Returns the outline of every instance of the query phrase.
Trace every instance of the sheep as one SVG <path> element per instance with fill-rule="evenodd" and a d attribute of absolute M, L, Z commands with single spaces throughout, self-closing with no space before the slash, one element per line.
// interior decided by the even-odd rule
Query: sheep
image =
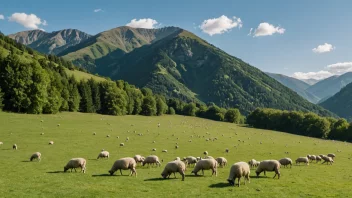
<path fill-rule="evenodd" d="M 301 157 L 297 158 L 295 162 L 297 163 L 295 164 L 300 164 L 301 162 L 307 164 L 305 165 L 309 165 L 309 161 L 307 157 Z"/>
<path fill-rule="evenodd" d="M 208 152 L 206 151 L 203 152 L 204 155 L 208 155 Z"/>
<path fill-rule="evenodd" d="M 157 166 L 161 166 L 161 164 L 158 157 L 155 155 L 151 155 L 147 157 L 146 157 L 144 161 L 142 162 L 142 166 L 145 166 L 145 164 L 148 164 L 148 166 L 151 164 L 156 164 Z"/>
<path fill-rule="evenodd" d="M 223 157 L 219 157 L 217 158 L 216 159 L 217 163 L 218 161 L 219 166 L 223 167 L 227 165 L 227 159 Z"/>
<path fill-rule="evenodd" d="M 53 145 L 55 143 L 53 141 L 49 141 L 49 145 Z"/>
<path fill-rule="evenodd" d="M 124 143 L 120 143 L 120 146 L 124 146 Z"/>
<path fill-rule="evenodd" d="M 184 181 L 185 176 L 185 172 L 186 168 L 184 162 L 183 162 L 179 160 L 174 160 L 176 161 L 172 161 L 168 163 L 167 163 L 161 175 L 164 179 L 169 178 L 172 173 L 173 173 L 175 177 L 176 179 L 176 177 L 175 173 L 178 172 L 180 173 L 182 177 L 182 181 Z"/>
<path fill-rule="evenodd" d="M 86 171 L 86 160 L 83 158 L 72 158 L 66 165 L 64 168 L 64 172 L 65 172 L 70 169 L 71 169 L 71 173 L 73 168 L 76 172 L 76 168 L 81 168 L 81 172 L 85 173 Z"/>
<path fill-rule="evenodd" d="M 143 156 L 139 155 L 136 155 L 133 157 L 137 164 L 140 163 L 142 163 L 143 162 L 145 158 Z"/>
<path fill-rule="evenodd" d="M 176 157 L 175 160 L 176 161 L 181 161 L 180 157 Z"/>
<path fill-rule="evenodd" d="M 217 176 L 217 168 L 218 164 L 216 160 L 214 159 L 203 159 L 199 161 L 198 161 L 195 166 L 192 172 L 190 172 L 196 174 L 194 175 L 198 175 L 197 173 L 201 170 L 202 170 L 202 174 L 204 177 L 204 170 L 212 170 L 212 177 L 215 173 L 215 176 Z"/>
<path fill-rule="evenodd" d="M 17 150 L 18 148 L 16 144 L 13 145 L 13 150 Z"/>
<path fill-rule="evenodd" d="M 156 148 L 153 148 L 152 151 L 156 151 Z"/>
<path fill-rule="evenodd" d="M 323 158 L 323 156 L 326 156 L 322 154 L 318 155 L 321 157 L 319 158 Z"/>
<path fill-rule="evenodd" d="M 194 164 L 194 166 L 197 162 L 197 158 L 196 158 L 192 156 L 188 156 L 183 159 L 183 160 L 187 165 L 191 166 L 191 164 Z"/>
<path fill-rule="evenodd" d="M 309 155 L 309 158 L 307 155 L 308 158 L 311 162 L 316 160 L 316 156 L 314 155 Z"/>
<path fill-rule="evenodd" d="M 40 152 L 36 152 L 32 154 L 30 158 L 30 161 L 34 161 L 32 160 L 37 159 L 39 162 L 41 159 L 41 153 Z"/>
<path fill-rule="evenodd" d="M 333 160 L 335 158 L 335 154 L 331 153 L 327 154 L 327 156 L 332 158 Z"/>
<path fill-rule="evenodd" d="M 129 157 L 125 157 L 127 158 L 122 158 L 118 160 L 115 161 L 112 167 L 108 172 L 112 175 L 119 169 L 122 176 L 122 170 L 126 170 L 130 169 L 130 176 L 132 176 L 134 172 L 135 176 L 136 177 L 137 177 L 136 166 L 136 162 L 133 158 Z"/>
<path fill-rule="evenodd" d="M 3 145 L 3 142 L 0 142 L 0 145 Z"/>
<path fill-rule="evenodd" d="M 292 160 L 289 158 L 283 158 L 279 160 L 280 164 L 285 167 L 287 167 L 287 165 L 290 165 L 290 168 L 292 168 Z"/>
<path fill-rule="evenodd" d="M 44 133 L 41 133 L 41 135 L 44 135 Z"/>
<path fill-rule="evenodd" d="M 321 161 L 323 159 L 319 156 L 316 156 L 316 163 Z"/>
<path fill-rule="evenodd" d="M 257 161 L 255 159 L 251 159 L 248 163 L 249 164 L 251 168 L 258 166 Z"/>
<path fill-rule="evenodd" d="M 109 156 L 109 152 L 107 151 L 104 151 L 100 152 L 97 158 L 97 159 L 102 158 L 107 158 L 108 160 Z"/>
<path fill-rule="evenodd" d="M 167 153 L 167 150 L 163 150 L 161 151 Z"/>
<path fill-rule="evenodd" d="M 176 144 L 175 149 L 178 149 L 180 147 L 177 145 Z"/>
<path fill-rule="evenodd" d="M 105 136 L 108 138 L 111 136 L 109 135 Z"/>
<path fill-rule="evenodd" d="M 96 135 L 96 132 L 93 132 L 93 135 Z"/>
<path fill-rule="evenodd" d="M 244 183 L 246 186 L 246 181 L 247 179 L 249 184 L 250 182 L 250 176 L 249 178 L 250 173 L 250 169 L 249 165 L 245 162 L 238 162 L 234 164 L 231 167 L 229 176 L 227 180 L 230 184 L 230 185 L 235 186 L 235 179 L 238 178 L 238 186 L 240 186 L 240 181 L 241 177 L 244 177 Z"/>
<path fill-rule="evenodd" d="M 322 160 L 323 160 L 325 161 L 321 164 L 327 163 L 327 165 L 330 164 L 331 166 L 334 161 L 332 157 L 324 156 L 323 156 Z"/>
<path fill-rule="evenodd" d="M 119 139 L 119 136 L 117 136 L 117 139 Z"/>
<path fill-rule="evenodd" d="M 227 147 L 225 150 L 226 153 L 229 153 L 229 149 Z"/>
<path fill-rule="evenodd" d="M 129 139 L 129 137 L 127 137 L 126 140 L 127 142 Z"/>
<path fill-rule="evenodd" d="M 197 161 L 201 160 L 203 158 L 199 157 L 196 157 Z"/>
<path fill-rule="evenodd" d="M 56 125 L 59 127 L 62 125 L 58 124 Z"/>
<path fill-rule="evenodd" d="M 207 156 L 207 157 L 204 158 L 206 159 L 213 159 L 215 158 L 211 156 Z"/>
<path fill-rule="evenodd" d="M 256 174 L 258 178 L 260 174 L 260 173 L 264 171 L 264 175 L 266 175 L 266 171 L 272 172 L 270 171 L 275 171 L 275 174 L 273 178 L 275 178 L 277 174 L 278 175 L 278 179 L 280 179 L 280 171 L 279 173 L 280 167 L 280 162 L 276 160 L 263 160 L 265 161 L 261 161 L 257 169 L 256 170 Z"/>

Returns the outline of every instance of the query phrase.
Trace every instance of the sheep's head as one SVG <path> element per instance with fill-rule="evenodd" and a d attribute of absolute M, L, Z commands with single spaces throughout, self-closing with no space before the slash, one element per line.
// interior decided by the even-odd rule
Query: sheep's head
<path fill-rule="evenodd" d="M 161 175 L 165 180 L 167 176 L 167 174 L 163 173 L 162 173 Z"/>
<path fill-rule="evenodd" d="M 259 176 L 261 172 L 257 171 L 256 172 L 257 177 L 259 177 Z"/>
<path fill-rule="evenodd" d="M 67 167 L 64 167 L 64 172 L 65 172 L 69 169 Z"/>
<path fill-rule="evenodd" d="M 234 186 L 235 182 L 234 184 L 234 180 L 227 179 L 229 180 L 227 180 L 231 186 Z"/>
<path fill-rule="evenodd" d="M 107 171 L 111 174 L 109 175 L 113 175 L 114 172 L 111 170 Z"/>

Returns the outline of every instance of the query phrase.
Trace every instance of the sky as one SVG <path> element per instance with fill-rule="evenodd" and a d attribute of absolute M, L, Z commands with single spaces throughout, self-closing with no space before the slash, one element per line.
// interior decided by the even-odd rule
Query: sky
<path fill-rule="evenodd" d="M 180 0 L 176 1 L 154 0 L 136 0 L 132 1 L 110 0 L 69 0 L 52 1 L 44 0 L 13 0 L 0 3 L 0 31 L 5 34 L 9 34 L 32 29 L 42 29 L 49 32 L 63 29 L 74 28 L 93 35 L 120 26 L 128 25 L 132 27 L 157 28 L 168 26 L 176 26 L 190 31 L 214 45 L 252 65 L 266 72 L 279 73 L 301 79 L 322 79 L 333 75 L 337 75 L 352 71 L 352 27 L 350 23 L 352 19 L 352 1 L 346 0 L 302 0 L 288 1 L 270 0 L 266 1 L 256 0 L 219 0 L 215 1 L 199 0 Z"/>

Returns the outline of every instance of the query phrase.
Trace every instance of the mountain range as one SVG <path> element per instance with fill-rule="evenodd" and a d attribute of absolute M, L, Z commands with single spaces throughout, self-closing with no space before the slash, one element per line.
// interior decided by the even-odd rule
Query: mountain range
<path fill-rule="evenodd" d="M 324 116 L 334 116 L 332 113 L 317 105 L 312 104 L 293 91 L 267 75 L 258 69 L 246 63 L 240 59 L 230 55 L 190 32 L 176 27 L 170 27 L 158 29 L 151 29 L 133 28 L 124 26 L 109 30 L 87 38 L 57 53 L 60 56 L 92 72 L 109 77 L 114 80 L 121 79 L 137 86 L 150 88 L 156 93 L 161 94 L 169 98 L 175 97 L 188 102 L 193 101 L 199 103 L 214 103 L 222 107 L 236 107 L 246 114 L 258 107 L 264 107 L 288 110 L 312 111 Z M 40 43 L 43 39 L 38 39 L 40 33 L 36 34 L 27 33 L 28 37 L 17 40 L 31 47 L 32 43 Z M 49 46 L 44 43 L 38 47 L 42 49 Z M 297 86 L 308 86 L 303 84 L 297 83 Z M 15 34 L 11 38 L 18 38 Z M 51 50 L 47 49 L 47 53 Z"/>

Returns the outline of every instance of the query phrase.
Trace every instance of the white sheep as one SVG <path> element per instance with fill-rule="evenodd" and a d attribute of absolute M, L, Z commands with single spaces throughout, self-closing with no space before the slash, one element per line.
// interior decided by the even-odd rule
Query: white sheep
<path fill-rule="evenodd" d="M 327 156 L 332 158 L 333 160 L 335 158 L 335 154 L 331 153 L 327 154 Z"/>
<path fill-rule="evenodd" d="M 290 168 L 292 168 L 292 160 L 289 158 L 283 158 L 279 160 L 280 164 L 285 167 L 287 167 L 287 165 L 290 165 Z"/>
<path fill-rule="evenodd" d="M 230 184 L 230 185 L 235 186 L 235 179 L 238 178 L 238 186 L 240 186 L 240 181 L 241 177 L 244 177 L 244 184 L 246 184 L 246 181 L 247 179 L 249 184 L 250 182 L 250 176 L 249 178 L 250 173 L 250 169 L 249 165 L 245 162 L 238 162 L 234 164 L 231 167 L 229 176 L 227 180 Z"/>
<path fill-rule="evenodd" d="M 306 163 L 304 164 L 309 165 L 309 161 L 307 157 L 301 157 L 297 158 L 295 162 L 297 163 L 295 164 Z"/>
<path fill-rule="evenodd" d="M 204 155 L 208 155 L 208 152 L 206 151 L 203 152 Z"/>
<path fill-rule="evenodd" d="M 139 155 L 136 155 L 133 157 L 137 164 L 140 163 L 142 163 L 143 162 L 145 158 L 143 156 Z"/>
<path fill-rule="evenodd" d="M 112 167 L 109 171 L 110 175 L 113 175 L 119 169 L 122 176 L 122 170 L 130 170 L 130 176 L 134 175 L 133 174 L 134 172 L 135 176 L 137 176 L 136 167 L 136 162 L 133 158 L 129 157 L 125 157 L 127 158 L 122 158 L 114 162 L 113 166 Z"/>
<path fill-rule="evenodd" d="M 57 124 L 58 127 L 62 125 L 58 124 Z"/>
<path fill-rule="evenodd" d="M 180 147 L 177 145 L 176 144 L 175 149 L 178 149 Z"/>
<path fill-rule="evenodd" d="M 44 135 L 44 133 L 41 133 L 41 135 Z"/>
<path fill-rule="evenodd" d="M 215 159 L 215 158 L 211 156 L 208 156 L 203 159 Z"/>
<path fill-rule="evenodd" d="M 249 164 L 251 168 L 256 167 L 258 165 L 256 160 L 255 159 L 251 159 L 248 163 Z"/>
<path fill-rule="evenodd" d="M 204 170 L 212 170 L 212 175 L 218 176 L 217 175 L 217 168 L 218 164 L 216 160 L 214 159 L 203 159 L 199 161 L 198 161 L 195 166 L 192 172 L 190 173 L 194 173 L 196 175 L 201 170 L 202 170 L 202 174 L 204 177 Z"/>
<path fill-rule="evenodd" d="M 144 161 L 142 163 L 143 167 L 145 164 L 148 164 L 148 167 L 151 163 L 152 165 L 155 164 L 158 166 L 161 166 L 161 164 L 158 157 L 155 155 L 151 155 L 147 157 L 146 157 Z"/>
<path fill-rule="evenodd" d="M 129 137 L 127 137 L 126 140 L 127 142 L 129 139 Z"/>
<path fill-rule="evenodd" d="M 323 155 L 322 160 L 324 160 L 324 162 L 322 164 L 326 163 L 332 165 L 332 164 L 334 161 L 332 157 L 324 156 Z"/>
<path fill-rule="evenodd" d="M 153 148 L 152 151 L 156 151 L 156 148 Z"/>
<path fill-rule="evenodd" d="M 64 172 L 65 172 L 70 169 L 71 169 L 71 173 L 73 168 L 76 172 L 76 168 L 81 168 L 81 172 L 85 173 L 86 171 L 86 160 L 83 158 L 72 158 L 66 165 L 64 168 Z"/>
<path fill-rule="evenodd" d="M 53 141 L 49 141 L 49 145 L 53 145 L 55 143 Z"/>
<path fill-rule="evenodd" d="M 96 135 L 96 132 L 94 132 L 93 135 Z"/>
<path fill-rule="evenodd" d="M 107 158 L 108 160 L 109 156 L 109 152 L 107 151 L 104 151 L 100 152 L 97 158 L 97 159 L 102 158 Z"/>
<path fill-rule="evenodd" d="M 217 158 L 216 159 L 216 160 L 221 168 L 222 167 L 223 167 L 227 165 L 227 159 L 223 157 L 219 157 Z"/>
<path fill-rule="evenodd" d="M 111 136 L 109 135 L 105 136 L 108 138 Z"/>
<path fill-rule="evenodd" d="M 201 160 L 203 158 L 199 157 L 196 157 L 197 161 Z"/>
<path fill-rule="evenodd" d="M 13 146 L 13 150 L 17 150 L 18 149 L 17 144 L 14 144 Z"/>
<path fill-rule="evenodd" d="M 196 158 L 192 156 L 186 156 L 188 157 L 184 157 L 183 161 L 188 165 L 191 166 L 193 163 L 195 165 L 197 162 L 198 161 L 197 158 Z"/>
<path fill-rule="evenodd" d="M 316 156 L 314 155 L 307 155 L 308 159 L 311 161 L 311 162 L 316 160 Z M 308 156 L 309 156 L 310 157 L 308 157 Z"/>
<path fill-rule="evenodd" d="M 120 143 L 120 146 L 124 146 L 124 143 Z"/>
<path fill-rule="evenodd" d="M 316 163 L 321 161 L 323 159 L 319 156 L 316 156 Z"/>
<path fill-rule="evenodd" d="M 180 157 L 176 157 L 175 160 L 176 161 L 181 161 Z"/>
<path fill-rule="evenodd" d="M 229 153 L 229 149 L 227 147 L 225 150 L 226 153 Z"/>
<path fill-rule="evenodd" d="M 3 142 L 0 142 L 0 145 L 3 145 Z"/>
<path fill-rule="evenodd" d="M 167 153 L 167 150 L 163 150 L 161 151 Z"/>
<path fill-rule="evenodd" d="M 181 174 L 182 178 L 182 181 L 184 181 L 185 176 L 185 172 L 186 168 L 184 163 L 183 162 L 179 160 L 174 160 L 176 161 L 172 161 L 168 163 L 167 163 L 161 175 L 164 179 L 169 178 L 172 173 L 173 173 L 175 177 L 176 179 L 176 177 L 175 173 L 177 172 Z"/>
<path fill-rule="evenodd" d="M 37 159 L 39 162 L 41 159 L 41 153 L 40 152 L 36 152 L 32 154 L 30 158 L 30 161 L 34 161 L 32 160 Z"/>
<path fill-rule="evenodd" d="M 280 162 L 276 160 L 263 160 L 265 161 L 261 161 L 257 169 L 256 170 L 256 174 L 258 178 L 260 174 L 260 173 L 264 171 L 264 175 L 266 176 L 266 171 L 272 172 L 270 171 L 275 171 L 275 174 L 273 178 L 275 178 L 277 174 L 278 176 L 278 180 L 280 177 L 280 171 L 279 173 L 280 167 Z"/>

